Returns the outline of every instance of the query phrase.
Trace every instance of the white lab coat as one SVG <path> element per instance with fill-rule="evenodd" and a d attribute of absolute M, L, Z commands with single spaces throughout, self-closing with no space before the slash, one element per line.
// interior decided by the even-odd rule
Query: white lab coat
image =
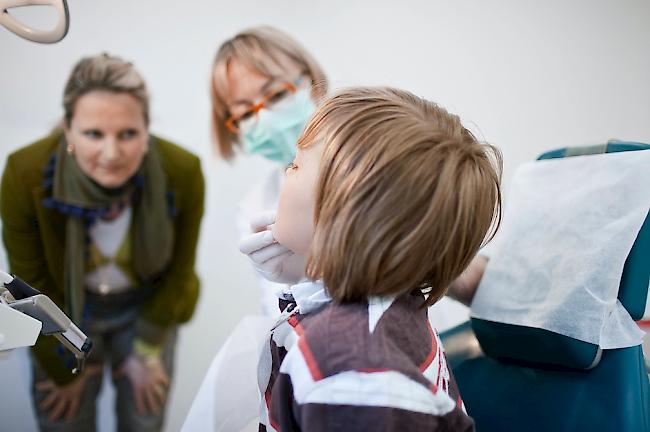
<path fill-rule="evenodd" d="M 237 219 L 237 226 L 239 231 L 240 239 L 253 233 L 249 222 L 253 216 L 267 210 L 275 210 L 278 206 L 279 197 L 284 177 L 284 169 L 280 168 L 276 168 L 271 171 L 264 180 L 254 186 L 239 204 Z M 255 272 L 260 293 L 261 310 L 264 315 L 272 317 L 276 317 L 280 314 L 276 292 L 286 286 L 286 284 L 271 282 Z"/>

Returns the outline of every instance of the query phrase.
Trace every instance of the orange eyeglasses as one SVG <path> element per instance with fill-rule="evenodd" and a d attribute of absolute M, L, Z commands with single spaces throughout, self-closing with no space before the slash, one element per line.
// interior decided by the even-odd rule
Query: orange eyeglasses
<path fill-rule="evenodd" d="M 295 94 L 299 85 L 302 80 L 302 75 L 293 82 L 282 82 L 277 85 L 262 97 L 260 101 L 251 105 L 241 115 L 232 115 L 224 122 L 230 132 L 237 134 L 243 129 L 248 129 L 254 127 L 257 121 L 258 114 L 261 109 L 265 108 L 270 110 L 279 108 L 282 102 L 286 101 L 291 95 Z"/>

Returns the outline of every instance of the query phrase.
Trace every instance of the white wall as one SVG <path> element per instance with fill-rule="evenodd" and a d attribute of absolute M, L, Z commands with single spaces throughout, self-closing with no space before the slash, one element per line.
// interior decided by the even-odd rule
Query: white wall
<path fill-rule="evenodd" d="M 72 27 L 66 39 L 56 45 L 42 46 L 23 41 L 0 28 L 0 169 L 9 152 L 45 134 L 61 118 L 61 90 L 73 63 L 81 56 L 106 51 L 132 59 L 147 80 L 152 94 L 153 131 L 178 142 L 202 156 L 207 183 L 207 201 L 198 264 L 204 287 L 194 320 L 182 330 L 179 346 L 178 363 L 166 430 L 178 430 L 213 355 L 242 314 L 258 310 L 254 281 L 245 259 L 237 251 L 234 218 L 236 204 L 243 193 L 271 167 L 265 161 L 244 157 L 231 166 L 217 161 L 210 149 L 208 75 L 217 44 L 244 27 L 265 23 L 277 26 L 298 37 L 323 65 L 334 87 L 362 84 L 385 84 L 403 87 L 438 102 L 461 115 L 481 137 L 503 149 L 507 180 L 514 167 L 554 147 L 598 143 L 613 138 L 650 141 L 650 3 L 645 0 L 603 1 L 479 1 L 324 1 L 319 3 L 294 0 L 205 1 L 127 0 L 98 1 L 69 0 Z M 26 386 L 25 352 L 18 352 L 0 365 L 0 430 L 32 430 L 34 426 Z M 40 23 L 53 21 L 53 16 L 37 7 L 19 14 Z M 106 413 L 102 416 L 103 430 L 110 430 L 111 421 Z"/>

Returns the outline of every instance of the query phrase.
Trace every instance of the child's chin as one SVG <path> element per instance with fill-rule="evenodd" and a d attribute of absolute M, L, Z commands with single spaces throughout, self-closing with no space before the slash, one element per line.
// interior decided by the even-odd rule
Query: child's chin
<path fill-rule="evenodd" d="M 291 244 L 291 235 L 285 232 L 286 231 L 281 223 L 280 224 L 276 222 L 276 223 L 271 226 L 271 231 L 275 240 L 280 244 L 291 249 L 287 243 L 287 239 L 289 244 Z"/>
<path fill-rule="evenodd" d="M 299 254 L 304 255 L 305 251 L 304 241 L 301 241 L 299 234 L 295 231 L 289 230 L 289 232 L 276 222 L 271 228 L 272 233 L 275 240 L 280 244 L 291 250 L 293 252 Z"/>

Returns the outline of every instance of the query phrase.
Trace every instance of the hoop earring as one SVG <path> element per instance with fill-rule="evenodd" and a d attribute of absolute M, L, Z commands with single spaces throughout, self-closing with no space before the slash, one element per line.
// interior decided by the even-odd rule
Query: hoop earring
<path fill-rule="evenodd" d="M 69 155 L 72 155 L 74 151 L 74 148 L 72 144 L 68 144 L 66 150 Z"/>

